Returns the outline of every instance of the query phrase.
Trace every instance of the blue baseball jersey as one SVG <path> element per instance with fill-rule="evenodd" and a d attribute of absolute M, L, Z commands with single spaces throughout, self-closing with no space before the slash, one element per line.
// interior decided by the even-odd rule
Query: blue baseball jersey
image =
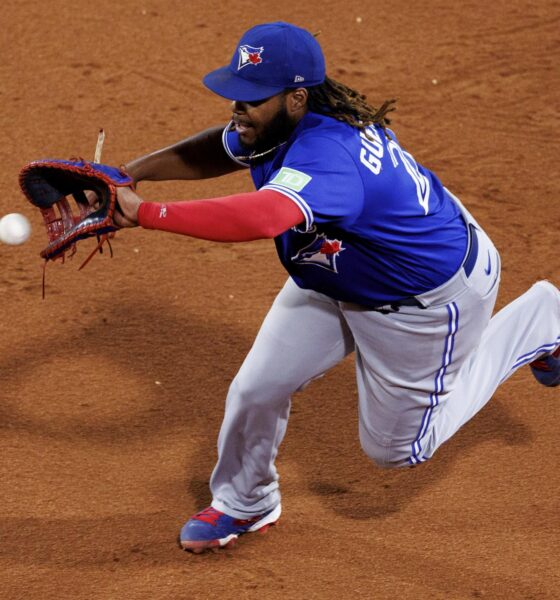
<path fill-rule="evenodd" d="M 374 307 L 432 290 L 446 281 L 459 269 L 465 256 L 468 237 L 465 223 L 457 206 L 436 176 L 418 163 L 399 144 L 391 131 L 389 140 L 380 127 L 370 126 L 364 132 L 324 115 L 308 112 L 298 124 L 288 141 L 273 152 L 250 164 L 253 181 L 258 190 L 270 189 L 284 194 L 298 205 L 305 217 L 301 224 L 274 238 L 280 260 L 298 286 L 317 291 L 338 300 Z M 235 161 L 245 163 L 246 150 L 241 146 L 237 132 L 224 129 L 223 139 L 225 150 Z"/>

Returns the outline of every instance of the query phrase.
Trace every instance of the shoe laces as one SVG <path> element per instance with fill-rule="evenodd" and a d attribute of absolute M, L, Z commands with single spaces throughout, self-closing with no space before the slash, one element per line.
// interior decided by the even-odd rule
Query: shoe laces
<path fill-rule="evenodd" d="M 214 526 L 216 525 L 218 520 L 224 513 L 218 511 L 212 507 L 208 507 L 195 515 L 191 518 L 208 523 Z"/>

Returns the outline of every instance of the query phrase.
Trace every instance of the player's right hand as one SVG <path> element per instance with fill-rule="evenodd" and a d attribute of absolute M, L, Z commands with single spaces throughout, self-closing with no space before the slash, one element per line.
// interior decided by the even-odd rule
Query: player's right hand
<path fill-rule="evenodd" d="M 138 207 L 142 200 L 138 195 L 129 188 L 119 188 L 117 191 L 117 204 L 113 219 L 116 225 L 121 228 L 128 227 L 134 227 L 138 225 L 137 220 Z M 99 196 L 93 191 L 89 190 L 85 192 L 88 203 L 94 209 L 99 207 Z"/>
<path fill-rule="evenodd" d="M 96 192 L 95 192 L 91 190 L 88 190 L 84 192 L 87 201 L 90 206 L 94 208 L 98 208 L 99 206 L 99 198 Z"/>
<path fill-rule="evenodd" d="M 141 197 L 129 187 L 122 187 L 117 189 L 117 207 L 114 214 L 113 219 L 116 225 L 120 227 L 134 227 L 138 225 L 138 210 L 140 205 L 143 201 Z"/>

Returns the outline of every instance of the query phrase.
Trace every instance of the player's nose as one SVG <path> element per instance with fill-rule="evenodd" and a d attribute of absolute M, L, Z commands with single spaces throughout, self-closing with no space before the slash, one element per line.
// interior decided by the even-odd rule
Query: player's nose
<path fill-rule="evenodd" d="M 242 101 L 232 101 L 231 108 L 232 112 L 235 113 L 245 113 L 246 111 L 246 103 Z"/>

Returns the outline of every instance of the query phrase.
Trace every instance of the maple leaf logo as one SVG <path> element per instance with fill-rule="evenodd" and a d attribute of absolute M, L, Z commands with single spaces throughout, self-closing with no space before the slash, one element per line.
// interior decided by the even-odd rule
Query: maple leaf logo
<path fill-rule="evenodd" d="M 263 62 L 261 55 L 264 51 L 264 47 L 257 48 L 247 45 L 243 45 L 238 48 L 239 56 L 238 70 L 239 70 L 248 65 L 252 65 L 255 66 Z"/>

